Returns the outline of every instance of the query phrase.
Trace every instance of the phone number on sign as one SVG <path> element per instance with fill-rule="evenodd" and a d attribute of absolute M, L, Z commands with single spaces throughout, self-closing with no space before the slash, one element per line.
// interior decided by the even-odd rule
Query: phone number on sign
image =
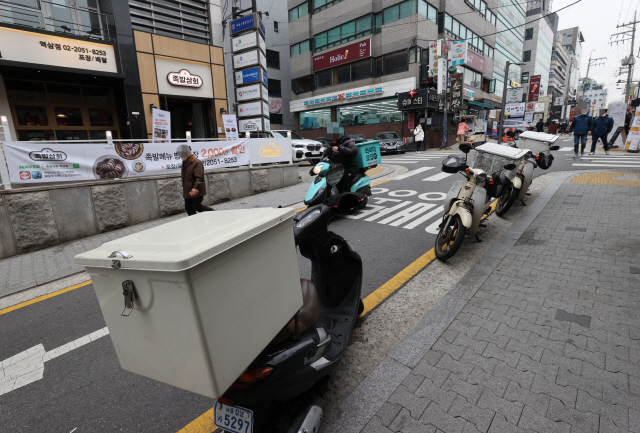
<path fill-rule="evenodd" d="M 218 158 L 204 159 L 202 160 L 203 166 L 214 166 L 224 164 L 228 164 L 237 163 L 237 157 L 231 157 L 227 158 Z"/>

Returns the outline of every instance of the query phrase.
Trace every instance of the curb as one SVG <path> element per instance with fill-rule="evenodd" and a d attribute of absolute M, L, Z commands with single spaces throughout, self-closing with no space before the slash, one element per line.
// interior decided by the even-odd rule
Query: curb
<path fill-rule="evenodd" d="M 326 433 L 336 431 L 343 433 L 357 433 L 362 430 L 433 345 L 504 258 L 545 207 L 567 179 L 584 173 L 584 170 L 563 174 L 554 180 L 512 225 L 506 233 L 496 241 L 490 252 L 478 261 L 391 352 L 358 386 L 341 404 L 330 413 L 321 427 L 321 432 Z"/>

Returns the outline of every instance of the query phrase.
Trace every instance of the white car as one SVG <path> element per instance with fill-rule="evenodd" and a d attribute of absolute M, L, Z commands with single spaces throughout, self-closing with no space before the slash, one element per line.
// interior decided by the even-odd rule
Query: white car
<path fill-rule="evenodd" d="M 291 132 L 292 148 L 292 158 L 293 162 L 309 161 L 311 164 L 315 164 L 321 161 L 324 148 L 323 144 L 318 141 L 303 138 L 296 134 L 295 132 L 287 130 L 273 130 L 268 132 L 275 138 L 279 138 L 282 137 L 287 138 L 287 134 Z M 310 156 L 306 155 L 310 152 Z"/>

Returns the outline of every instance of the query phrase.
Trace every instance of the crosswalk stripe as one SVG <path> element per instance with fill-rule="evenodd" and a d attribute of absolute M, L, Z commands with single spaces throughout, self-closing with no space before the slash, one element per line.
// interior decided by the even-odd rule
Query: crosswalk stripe
<path fill-rule="evenodd" d="M 394 178 L 394 180 L 402 180 L 420 173 L 429 170 L 433 169 L 433 167 L 421 167 L 414 170 L 409 171 L 406 173 L 401 175 Z"/>
<path fill-rule="evenodd" d="M 412 229 L 425 222 L 428 221 L 435 216 L 442 214 L 444 210 L 443 206 L 438 206 L 438 207 L 426 214 L 406 225 L 402 228 L 408 229 Z"/>
<path fill-rule="evenodd" d="M 558 150 L 564 152 L 570 151 L 573 151 L 574 149 L 574 147 L 564 147 Z"/>
<path fill-rule="evenodd" d="M 601 164 L 597 163 L 587 164 L 573 164 L 573 166 L 578 167 L 602 167 L 623 168 L 640 168 L 640 161 L 639 163 L 633 164 Z"/>
<path fill-rule="evenodd" d="M 621 162 L 624 163 L 640 163 L 640 159 L 636 160 L 626 159 L 622 159 L 600 158 L 583 158 L 581 159 L 586 160 L 590 162 L 598 162 L 617 163 Z"/>
<path fill-rule="evenodd" d="M 450 176 L 452 176 L 452 174 L 448 173 L 440 172 L 442 173 L 439 173 L 424 179 L 421 180 L 424 181 L 438 181 L 446 178 Z"/>

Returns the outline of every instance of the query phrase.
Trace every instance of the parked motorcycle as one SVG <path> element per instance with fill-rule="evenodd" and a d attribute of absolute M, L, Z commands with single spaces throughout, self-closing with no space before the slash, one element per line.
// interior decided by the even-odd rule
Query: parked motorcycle
<path fill-rule="evenodd" d="M 342 167 L 338 164 L 334 164 L 327 157 L 310 169 L 309 175 L 316 175 L 316 179 L 311 184 L 305 196 L 304 202 L 307 206 L 311 206 L 323 203 L 331 197 L 339 194 L 336 181 L 333 186 L 328 184 L 327 178 L 333 167 Z M 371 194 L 371 179 L 366 175 L 366 171 L 376 166 L 376 165 L 364 168 L 358 168 L 358 173 L 351 181 L 350 192 L 357 194 L 360 199 L 359 206 L 360 210 L 367 205 L 368 198 Z M 340 177 L 345 173 L 343 168 Z M 334 171 L 334 175 L 338 174 Z"/>
<path fill-rule="evenodd" d="M 442 164 L 442 170 L 447 173 L 462 173 L 467 180 L 456 181 L 448 192 L 444 205 L 445 210 L 439 232 L 436 238 L 435 249 L 435 254 L 438 259 L 444 261 L 452 257 L 461 246 L 466 235 L 475 235 L 478 240 L 477 231 L 483 221 L 483 217 L 491 212 L 491 204 L 494 198 L 499 198 L 505 193 L 511 182 L 501 169 L 512 170 L 516 168 L 515 164 L 507 164 L 498 171 L 489 174 L 478 168 L 470 168 L 467 164 L 467 157 L 472 147 L 463 142 L 459 147 L 465 154 L 464 159 L 458 156 L 453 155 L 445 159 Z"/>
<path fill-rule="evenodd" d="M 332 195 L 325 203 L 309 207 L 294 218 L 294 236 L 301 255 L 310 260 L 312 265 L 311 280 L 301 279 L 303 306 L 295 316 L 216 403 L 214 416 L 216 425 L 229 433 L 290 433 L 317 432 L 323 415 L 323 403 L 317 392 L 344 355 L 357 318 L 364 308 L 361 298 L 362 274 L 362 260 L 343 237 L 329 231 L 328 226 L 338 214 L 349 211 L 360 204 L 360 200 L 354 193 Z M 333 167 L 325 176 L 330 187 L 340 180 L 340 167 Z M 229 414 L 229 406 L 233 407 L 234 416 L 218 417 L 219 412 Z M 287 414 L 293 410 L 299 414 L 295 419 Z"/>
<path fill-rule="evenodd" d="M 521 135 L 520 143 L 512 142 L 504 144 L 510 147 L 526 150 L 527 152 L 518 165 L 518 169 L 516 174 L 506 192 L 498 201 L 496 208 L 496 214 L 501 217 L 508 212 L 517 199 L 521 201 L 522 205 L 526 205 L 524 201 L 533 179 L 533 172 L 535 168 L 540 168 L 546 170 L 550 168 L 555 157 L 549 151 L 559 150 L 559 146 L 551 144 L 557 140 L 558 136 L 534 132 L 527 132 Z M 532 147 L 532 150 L 527 147 Z"/>

